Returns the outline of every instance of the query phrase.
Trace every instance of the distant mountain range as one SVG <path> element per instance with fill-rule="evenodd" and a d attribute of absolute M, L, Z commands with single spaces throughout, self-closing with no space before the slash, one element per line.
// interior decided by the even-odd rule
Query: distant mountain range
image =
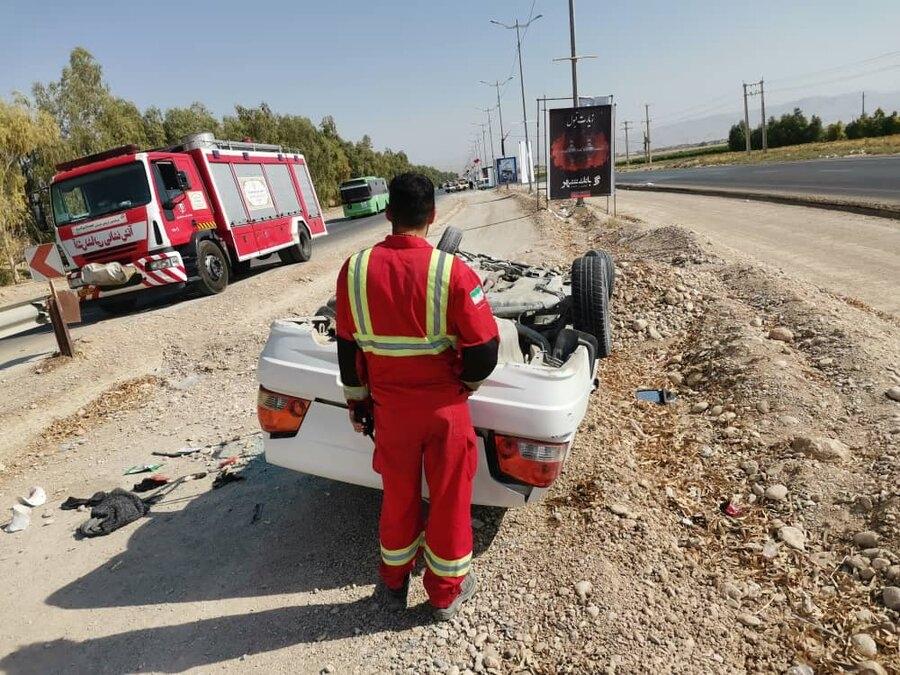
<path fill-rule="evenodd" d="M 743 119 L 740 96 L 738 91 L 735 112 L 713 115 L 668 125 L 653 126 L 651 117 L 651 134 L 654 148 L 660 148 L 683 145 L 692 145 L 702 142 L 726 139 L 730 128 L 733 124 Z M 856 92 L 832 96 L 816 96 L 774 105 L 767 104 L 767 117 L 779 116 L 799 107 L 807 117 L 818 115 L 826 124 L 839 120 L 848 122 L 858 117 L 861 111 L 861 92 Z M 900 91 L 888 92 L 866 91 L 866 110 L 870 115 L 878 106 L 889 113 L 900 108 Z M 760 121 L 759 98 L 751 98 L 750 118 L 751 126 L 757 127 Z M 639 133 L 631 140 L 632 149 L 640 147 L 641 137 Z"/>

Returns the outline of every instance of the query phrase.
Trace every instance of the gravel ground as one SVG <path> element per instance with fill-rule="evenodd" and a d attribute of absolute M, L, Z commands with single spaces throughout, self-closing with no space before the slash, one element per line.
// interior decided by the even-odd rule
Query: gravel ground
<path fill-rule="evenodd" d="M 454 224 L 468 230 L 464 242 L 502 254 L 562 265 L 591 247 L 611 250 L 619 265 L 614 304 L 614 355 L 601 364 L 600 384 L 562 476 L 542 503 L 513 511 L 474 510 L 479 593 L 454 623 L 430 624 L 420 583 L 413 584 L 408 612 L 392 612 L 372 599 L 379 493 L 268 467 L 261 461 L 253 406 L 255 361 L 273 316 L 309 312 L 328 294 L 339 258 L 367 242 L 351 242 L 341 255 L 263 274 L 221 296 L 137 318 L 129 333 L 97 330 L 74 363 L 50 362 L 3 385 L 22 394 L 1 420 L 18 430 L 2 436 L 6 455 L 0 495 L 9 506 L 35 482 L 48 489 L 49 505 L 34 510 L 29 530 L 0 537 L 0 572 L 3 578 L 0 668 L 9 673 L 230 671 L 305 672 L 611 672 L 734 673 L 899 672 L 900 550 L 900 402 L 900 344 L 894 319 L 749 259 L 735 260 L 681 228 L 609 220 L 588 208 L 571 217 L 543 213 L 527 219 L 529 204 L 497 193 L 462 194 Z M 200 446 L 195 456 L 165 460 L 165 474 L 216 470 L 222 460 L 235 456 L 245 480 L 211 491 L 209 477 L 185 483 L 146 518 L 105 538 L 77 542 L 71 535 L 85 514 L 55 508 L 63 498 L 129 484 L 121 470 L 151 460 L 151 450 Z M 639 387 L 669 387 L 678 400 L 660 407 L 635 399 Z M 40 410 L 61 407 L 69 406 L 52 425 Z M 290 289 L 271 302 L 272 289 Z"/>

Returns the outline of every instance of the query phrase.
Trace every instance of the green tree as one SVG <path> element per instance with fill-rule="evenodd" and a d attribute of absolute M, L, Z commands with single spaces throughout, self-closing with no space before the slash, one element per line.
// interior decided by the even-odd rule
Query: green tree
<path fill-rule="evenodd" d="M 20 280 L 15 265 L 22 255 L 22 250 L 27 242 L 28 223 L 31 219 L 28 206 L 27 187 L 27 170 L 40 152 L 55 144 L 58 140 L 59 130 L 51 115 L 43 111 L 36 111 L 19 102 L 7 103 L 0 99 L 0 255 L 8 270 L 8 277 L 14 283 Z"/>
<path fill-rule="evenodd" d="M 846 138 L 845 128 L 842 122 L 840 121 L 828 125 L 825 131 L 825 140 L 830 141 L 837 141 Z"/>
<path fill-rule="evenodd" d="M 166 110 L 163 119 L 163 127 L 165 134 L 165 143 L 174 145 L 187 135 L 200 132 L 211 132 L 218 136 L 221 125 L 214 115 L 201 102 L 195 102 L 186 108 L 171 108 Z"/>

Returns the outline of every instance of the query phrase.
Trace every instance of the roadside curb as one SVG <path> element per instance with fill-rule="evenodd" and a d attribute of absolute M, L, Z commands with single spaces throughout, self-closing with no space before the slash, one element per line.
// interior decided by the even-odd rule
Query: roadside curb
<path fill-rule="evenodd" d="M 675 185 L 617 184 L 617 188 L 627 190 L 674 193 L 751 200 L 848 212 L 864 215 L 900 220 L 900 204 L 892 205 L 837 199 L 812 195 L 783 194 L 779 193 L 694 187 Z"/>

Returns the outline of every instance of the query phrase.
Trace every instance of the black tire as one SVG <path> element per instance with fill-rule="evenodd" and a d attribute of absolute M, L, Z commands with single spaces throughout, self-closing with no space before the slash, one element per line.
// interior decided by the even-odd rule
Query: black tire
<path fill-rule="evenodd" d="M 460 229 L 453 226 L 447 226 L 435 248 L 448 253 L 455 254 L 458 250 L 463 236 L 463 232 Z"/>
<path fill-rule="evenodd" d="M 612 297 L 615 285 L 615 265 L 614 260 L 611 254 L 604 250 L 591 250 L 584 255 L 600 257 L 606 260 L 607 274 L 607 284 L 609 296 Z"/>
<path fill-rule="evenodd" d="M 573 325 L 575 329 L 591 334 L 597 339 L 598 346 L 597 357 L 602 358 L 608 357 L 612 350 L 608 284 L 609 274 L 604 256 L 588 255 L 573 261 L 571 273 Z"/>
<path fill-rule="evenodd" d="M 203 295 L 213 295 L 224 291 L 230 281 L 230 265 L 224 252 L 215 241 L 208 239 L 202 239 L 197 246 L 197 273 L 199 277 L 198 287 Z"/>
<path fill-rule="evenodd" d="M 127 314 L 133 311 L 137 305 L 138 301 L 137 293 L 129 293 L 127 294 L 114 296 L 103 298 L 97 300 L 98 305 L 102 311 L 109 315 L 114 316 Z"/>
<path fill-rule="evenodd" d="M 308 261 L 312 255 L 312 246 L 311 239 L 305 228 L 300 228 L 299 235 L 299 243 L 283 249 L 279 250 L 278 254 L 282 262 L 286 264 L 293 264 Z"/>

